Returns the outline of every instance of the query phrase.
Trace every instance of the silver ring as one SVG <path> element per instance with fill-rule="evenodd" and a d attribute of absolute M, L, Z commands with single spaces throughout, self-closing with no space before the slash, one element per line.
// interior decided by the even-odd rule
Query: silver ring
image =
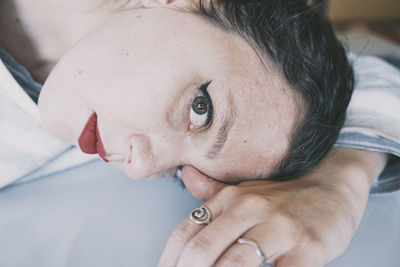
<path fill-rule="evenodd" d="M 202 205 L 201 206 L 193 210 L 190 215 L 190 219 L 195 223 L 201 225 L 206 225 L 210 223 L 211 221 L 211 213 L 209 209 L 206 206 Z"/>
<path fill-rule="evenodd" d="M 266 256 L 265 255 L 262 251 L 257 241 L 253 240 L 254 239 L 243 238 L 239 238 L 237 241 L 237 243 L 242 244 L 246 244 L 251 246 L 256 250 L 256 254 L 262 259 L 262 263 L 261 265 L 265 263 Z"/>

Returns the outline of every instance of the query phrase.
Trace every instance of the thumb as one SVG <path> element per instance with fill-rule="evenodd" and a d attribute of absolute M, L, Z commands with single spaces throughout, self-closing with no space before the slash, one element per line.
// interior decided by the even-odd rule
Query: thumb
<path fill-rule="evenodd" d="M 182 170 L 181 176 L 184 183 L 189 192 L 197 199 L 201 201 L 206 201 L 212 197 L 227 185 L 216 181 L 205 175 L 195 168 L 189 165 L 185 165 Z"/>

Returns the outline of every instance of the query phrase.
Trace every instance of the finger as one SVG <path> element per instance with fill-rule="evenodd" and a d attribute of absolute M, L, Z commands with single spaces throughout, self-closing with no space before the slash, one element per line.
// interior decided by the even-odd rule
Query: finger
<path fill-rule="evenodd" d="M 211 266 L 223 254 L 226 249 L 232 245 L 240 236 L 262 220 L 264 216 L 255 215 L 253 210 L 249 209 L 249 203 L 245 203 L 245 205 L 233 205 L 217 217 L 213 222 L 203 229 L 187 243 L 182 253 L 177 265 L 178 267 L 189 266 L 195 267 L 198 266 Z"/>
<path fill-rule="evenodd" d="M 160 258 L 158 266 L 176 266 L 182 252 L 187 243 L 199 232 L 206 226 L 204 225 L 199 225 L 190 220 L 190 216 L 188 216 L 176 227 L 169 238 L 162 254 Z M 224 202 L 219 200 L 210 201 L 205 204 L 210 211 L 211 215 L 211 223 L 217 218 L 224 208 Z"/>
<path fill-rule="evenodd" d="M 205 201 L 212 198 L 212 197 L 227 185 L 216 181 L 207 176 L 199 171 L 195 168 L 189 165 L 185 165 L 182 170 L 182 179 L 186 187 L 191 194 L 197 199 L 201 201 Z"/>
<path fill-rule="evenodd" d="M 267 221 L 257 225 L 245 233 L 242 237 L 245 238 L 256 241 L 258 247 L 265 257 L 264 262 L 271 264 L 280 256 L 291 249 L 295 243 L 295 232 L 290 230 L 292 229 L 291 224 L 284 219 L 276 217 L 272 217 Z M 263 260 L 257 253 L 256 248 L 255 248 L 248 244 L 240 244 L 236 242 L 227 249 L 217 262 L 217 266 L 260 266 Z"/>
<path fill-rule="evenodd" d="M 176 227 L 170 236 L 161 255 L 158 265 L 158 267 L 169 267 L 176 266 L 181 252 L 186 244 L 193 236 L 201 230 L 205 226 L 195 224 L 187 217 Z"/>

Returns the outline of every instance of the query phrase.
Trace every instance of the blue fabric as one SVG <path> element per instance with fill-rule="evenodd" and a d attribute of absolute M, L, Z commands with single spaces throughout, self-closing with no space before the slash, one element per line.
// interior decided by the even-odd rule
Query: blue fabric
<path fill-rule="evenodd" d="M 83 166 L 42 178 L 28 183 L 9 186 L 0 192 L 0 266 L 9 267 L 111 267 L 155 267 L 169 235 L 179 222 L 188 215 L 193 208 L 197 207 L 200 203 L 191 197 L 189 193 L 178 186 L 172 178 L 149 180 L 131 180 L 122 173 L 99 160 Z M 400 191 L 392 194 L 370 197 L 362 222 L 348 250 L 342 256 L 330 263 L 327 267 L 361 266 L 366 267 L 399 267 L 400 255 Z"/>
<path fill-rule="evenodd" d="M 391 159 L 386 166 L 384 170 L 371 188 L 371 194 L 389 193 L 395 191 L 400 190 L 400 72 L 392 65 L 378 58 L 369 56 L 363 57 L 352 56 L 356 80 L 356 86 L 347 112 L 347 116 L 345 124 L 340 133 L 335 146 L 382 152 L 391 155 Z"/>
<path fill-rule="evenodd" d="M 398 143 L 378 135 L 369 134 L 357 132 L 349 132 L 345 133 L 341 133 L 335 146 L 342 147 L 366 150 L 389 153 L 393 157 L 388 162 L 385 168 L 377 180 L 372 186 L 370 192 L 372 194 L 391 193 L 400 189 L 400 145 Z"/>
<path fill-rule="evenodd" d="M 121 172 L 99 160 L 83 166 L 58 173 L 22 184 L 15 184 L 0 190 L 0 266 L 9 267 L 78 267 L 94 266 L 98 267 L 123 266 L 155 266 L 169 235 L 180 221 L 189 214 L 191 210 L 200 204 L 186 190 L 182 190 L 172 178 L 134 181 Z"/>

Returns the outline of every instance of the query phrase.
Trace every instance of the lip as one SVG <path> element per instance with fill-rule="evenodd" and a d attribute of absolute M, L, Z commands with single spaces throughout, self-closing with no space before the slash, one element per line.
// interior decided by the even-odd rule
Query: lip
<path fill-rule="evenodd" d="M 94 154 L 98 153 L 101 158 L 106 162 L 110 162 L 106 159 L 106 154 L 107 154 L 105 150 L 100 136 L 98 127 L 97 122 L 97 115 L 94 111 L 93 113 L 88 120 L 80 136 L 78 141 L 80 149 L 85 153 L 90 154 Z"/>

